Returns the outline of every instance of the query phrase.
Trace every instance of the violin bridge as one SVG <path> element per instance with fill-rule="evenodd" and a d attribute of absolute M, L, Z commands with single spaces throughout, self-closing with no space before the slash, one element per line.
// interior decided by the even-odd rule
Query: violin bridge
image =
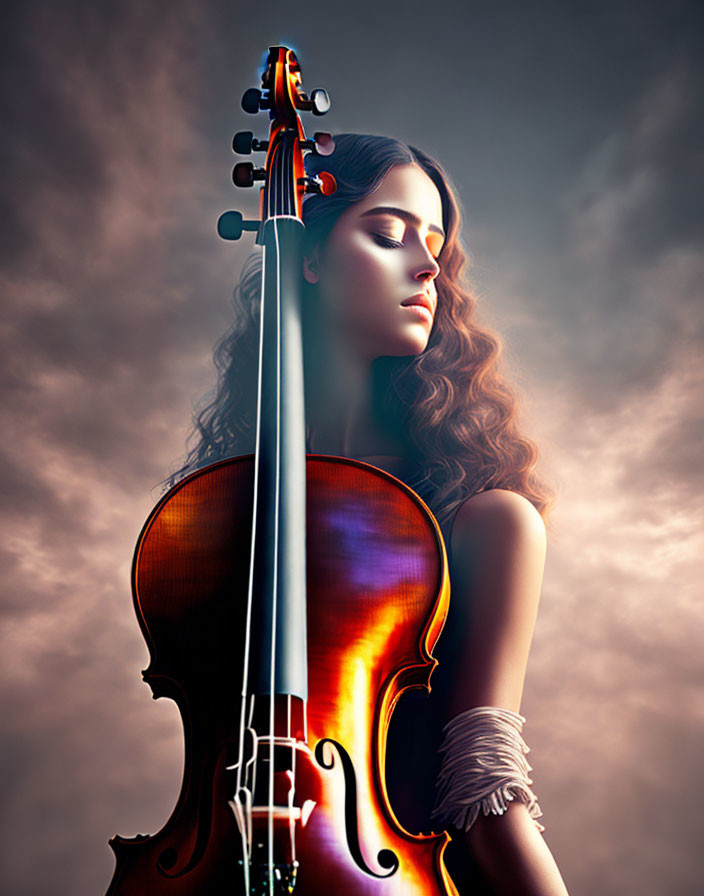
<path fill-rule="evenodd" d="M 306 827 L 317 801 L 307 798 L 298 804 L 296 792 L 297 773 L 300 753 L 304 763 L 310 762 L 313 756 L 307 745 L 296 737 L 286 736 L 260 736 L 253 727 L 248 727 L 243 745 L 243 755 L 239 761 L 228 768 L 237 771 L 241 783 L 234 796 L 228 803 L 234 815 L 242 844 L 242 859 L 240 863 L 244 874 L 245 892 L 252 895 L 266 893 L 272 896 L 291 896 L 295 889 L 299 864 L 296 854 L 296 829 Z"/>

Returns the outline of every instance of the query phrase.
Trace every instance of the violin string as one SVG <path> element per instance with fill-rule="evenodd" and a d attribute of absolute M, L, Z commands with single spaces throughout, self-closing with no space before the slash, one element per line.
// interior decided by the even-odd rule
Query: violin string
<path fill-rule="evenodd" d="M 256 422 L 252 533 L 250 549 L 250 566 L 245 633 L 245 640 L 241 698 L 239 734 L 239 760 L 237 768 L 237 792 L 243 784 L 245 719 L 248 694 L 249 657 L 251 648 L 251 622 L 253 599 L 254 562 L 256 546 L 256 521 L 259 487 L 259 460 L 261 452 L 261 422 L 263 342 L 265 310 L 264 281 L 262 280 L 260 307 L 260 332 L 257 407 Z M 263 269 L 266 265 L 266 249 L 265 244 L 262 248 L 262 259 Z M 244 844 L 248 859 L 251 855 L 251 844 Z M 253 768 L 252 788 L 255 788 L 256 774 L 256 767 Z M 276 192 L 269 189 L 269 207 L 271 212 L 271 198 Z M 245 877 L 249 876 L 248 862 L 245 862 Z M 254 696 L 253 694 L 250 709 L 250 717 L 253 711 Z M 246 879 L 246 889 L 250 884 Z"/>
<path fill-rule="evenodd" d="M 268 723 L 269 761 L 267 789 L 267 886 L 270 896 L 273 896 L 273 783 L 274 687 L 276 632 L 277 545 L 278 525 L 278 494 L 276 494 L 274 505 L 274 539 L 273 584 L 270 642 L 271 647 L 270 658 L 269 715 Z M 274 153 L 270 167 L 270 176 L 267 188 L 267 219 L 271 219 L 275 245 L 275 256 L 277 273 L 276 282 L 276 310 L 277 322 L 279 313 L 278 276 L 280 260 L 278 254 L 278 231 L 275 216 L 275 202 L 277 186 L 277 170 L 276 157 L 281 145 L 275 147 Z M 277 436 L 275 448 L 275 492 L 278 493 L 278 425 L 279 403 L 278 362 L 279 343 L 277 338 L 277 398 L 276 403 L 277 421 Z"/>
<path fill-rule="evenodd" d="M 279 234 L 277 217 L 273 217 L 273 230 L 276 249 L 276 321 L 277 325 L 276 384 L 276 417 L 274 529 L 273 589 L 272 604 L 269 724 L 269 775 L 267 824 L 268 842 L 268 875 L 270 896 L 273 896 L 274 878 L 273 834 L 274 802 L 275 684 L 276 642 L 276 621 L 278 598 L 278 546 L 280 515 L 281 425 L 281 269 Z M 277 178 L 276 189 L 281 190 L 281 178 Z"/>
<path fill-rule="evenodd" d="M 253 601 L 254 564 L 256 543 L 256 523 L 259 494 L 259 466 L 261 434 L 262 380 L 264 323 L 265 310 L 264 279 L 263 277 L 260 299 L 260 325 L 255 447 L 253 494 L 253 508 L 251 529 L 250 560 L 245 628 L 245 638 L 240 705 L 239 739 L 236 790 L 236 799 L 239 800 L 240 789 L 247 783 L 243 780 L 244 760 L 244 738 L 247 725 L 246 716 L 248 697 L 248 685 L 249 659 L 251 647 L 251 624 Z M 249 893 L 249 865 L 251 857 L 251 818 L 248 818 L 240 833 L 243 841 L 243 867 L 245 879 L 245 892 Z M 262 248 L 262 268 L 266 263 L 266 249 L 265 244 Z M 253 697 L 249 715 L 253 712 Z M 251 811 L 252 801 L 247 801 Z M 252 798 L 254 786 L 254 779 L 252 785 Z"/>
<path fill-rule="evenodd" d="M 296 792 L 297 756 L 295 735 L 292 729 L 292 696 L 288 694 L 287 705 L 287 734 L 291 747 L 291 778 L 287 802 L 289 823 L 289 837 L 291 861 L 295 873 L 297 859 L 296 844 L 296 822 L 294 816 L 294 804 Z M 290 166 L 289 176 L 287 180 L 287 204 L 286 213 L 293 216 L 297 216 L 296 199 L 297 184 L 293 179 L 295 174 L 294 163 L 295 150 L 297 149 L 300 155 L 300 146 L 293 136 L 289 142 Z"/>
<path fill-rule="evenodd" d="M 281 436 L 282 395 L 281 382 L 282 352 L 282 316 L 281 263 L 278 218 L 283 215 L 289 217 L 290 193 L 286 190 L 292 171 L 292 144 L 285 134 L 278 148 L 280 162 L 274 169 L 275 180 L 272 192 L 274 205 L 273 230 L 276 249 L 276 318 L 277 326 L 276 387 L 276 433 L 274 546 L 270 684 L 269 731 L 269 774 L 267 828 L 268 838 L 268 880 L 270 896 L 274 895 L 274 843 L 273 828 L 275 807 L 274 802 L 275 746 L 276 738 L 275 724 L 276 658 L 277 639 L 276 634 L 278 598 L 278 552 L 280 521 Z M 290 831 L 292 851 L 296 848 Z"/>
<path fill-rule="evenodd" d="M 296 764 L 296 748 L 291 723 L 291 709 L 292 697 L 288 694 L 287 703 L 287 734 L 291 743 L 291 779 L 287 803 L 288 807 L 289 831 L 289 836 L 291 851 L 291 859 L 294 870 L 296 865 L 296 847 L 294 807 L 296 776 L 297 769 Z"/>
<path fill-rule="evenodd" d="M 247 724 L 252 742 L 252 755 L 247 763 L 248 767 L 245 774 L 245 779 L 249 778 L 251 782 L 248 790 L 245 790 L 245 796 L 248 801 L 247 826 L 247 841 L 249 845 L 247 857 L 248 876 L 250 872 L 250 865 L 252 856 L 253 828 L 252 818 L 253 796 L 256 791 L 257 783 L 257 769 L 259 750 L 259 744 L 257 735 L 253 727 L 253 718 L 255 702 L 255 694 L 250 694 L 249 699 L 248 720 Z"/>

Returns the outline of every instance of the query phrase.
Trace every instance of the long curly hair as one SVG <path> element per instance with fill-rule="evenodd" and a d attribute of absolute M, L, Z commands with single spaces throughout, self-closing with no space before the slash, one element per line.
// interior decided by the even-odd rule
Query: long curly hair
<path fill-rule="evenodd" d="M 438 260 L 440 271 L 436 279 L 438 302 L 434 323 L 426 350 L 414 358 L 378 358 L 373 367 L 373 404 L 377 421 L 402 442 L 416 472 L 410 484 L 426 501 L 441 524 L 448 522 L 464 499 L 488 489 L 503 488 L 522 494 L 546 517 L 552 493 L 536 472 L 537 452 L 535 445 L 517 431 L 517 400 L 497 366 L 502 347 L 498 337 L 475 320 L 476 298 L 462 280 L 467 257 L 460 240 L 461 216 L 448 177 L 437 162 L 418 149 L 391 138 L 367 135 L 337 134 L 333 155 L 324 158 L 311 152 L 305 160 L 308 173 L 331 172 L 338 183 L 333 196 L 307 195 L 303 208 L 305 255 L 317 244 L 321 249 L 341 214 L 353 204 L 372 193 L 393 166 L 416 164 L 431 178 L 440 193 L 446 238 Z M 184 464 L 166 480 L 169 486 L 194 469 L 222 458 L 253 451 L 254 437 L 261 262 L 258 254 L 246 261 L 234 294 L 235 321 L 213 351 L 218 383 L 205 406 L 194 416 L 193 447 L 188 451 Z M 302 279 L 305 334 L 306 292 L 312 288 Z"/>

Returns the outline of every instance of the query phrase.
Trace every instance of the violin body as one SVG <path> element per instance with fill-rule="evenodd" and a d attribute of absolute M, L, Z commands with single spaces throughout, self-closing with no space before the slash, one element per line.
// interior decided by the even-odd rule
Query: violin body
<path fill-rule="evenodd" d="M 414 492 L 388 474 L 358 461 L 311 455 L 306 461 L 308 696 L 304 713 L 289 701 L 286 726 L 296 745 L 295 805 L 304 810 L 271 822 L 283 832 L 295 823 L 296 878 L 262 886 L 253 877 L 249 892 L 347 896 L 457 894 L 441 862 L 448 835 L 411 835 L 400 826 L 387 799 L 384 770 L 387 726 L 395 705 L 404 689 L 428 686 L 435 662 L 430 653 L 439 635 L 449 602 L 449 582 L 442 538 L 434 518 Z M 249 456 L 222 461 L 195 473 L 173 488 L 154 509 L 138 541 L 133 570 L 134 603 L 151 659 L 144 676 L 156 697 L 167 696 L 177 701 L 184 725 L 185 753 L 183 783 L 174 811 L 162 830 L 152 836 L 111 840 L 118 864 L 107 896 L 198 894 L 244 896 L 241 840 L 232 799 L 236 787 L 232 765 L 238 758 L 239 716 L 252 522 L 253 458 Z M 265 849 L 255 818 L 252 845 L 255 869 L 258 849 Z"/>

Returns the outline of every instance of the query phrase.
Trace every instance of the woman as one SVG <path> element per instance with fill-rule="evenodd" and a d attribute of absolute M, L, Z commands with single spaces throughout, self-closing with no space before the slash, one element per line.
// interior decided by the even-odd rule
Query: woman
<path fill-rule="evenodd" d="M 339 184 L 334 196 L 310 195 L 304 202 L 303 312 L 308 451 L 366 460 L 405 481 L 425 499 L 443 528 L 450 557 L 451 613 L 435 653 L 440 661 L 430 701 L 402 700 L 390 732 L 389 790 L 398 816 L 411 829 L 447 827 L 454 835 L 449 867 L 462 892 L 562 896 L 567 892 L 535 819 L 541 814 L 530 787 L 518 712 L 540 591 L 545 549 L 546 490 L 534 473 L 536 449 L 515 431 L 515 401 L 496 371 L 499 342 L 474 321 L 474 300 L 459 282 L 466 258 L 459 241 L 460 217 L 446 177 L 431 158 L 390 138 L 341 134 L 330 157 L 307 156 L 308 172 L 330 171 Z M 195 419 L 199 441 L 171 482 L 199 465 L 253 450 L 258 266 L 250 261 L 235 292 L 236 322 L 215 352 L 219 381 L 214 399 Z M 422 792 L 422 774 L 446 724 L 435 795 Z"/>

